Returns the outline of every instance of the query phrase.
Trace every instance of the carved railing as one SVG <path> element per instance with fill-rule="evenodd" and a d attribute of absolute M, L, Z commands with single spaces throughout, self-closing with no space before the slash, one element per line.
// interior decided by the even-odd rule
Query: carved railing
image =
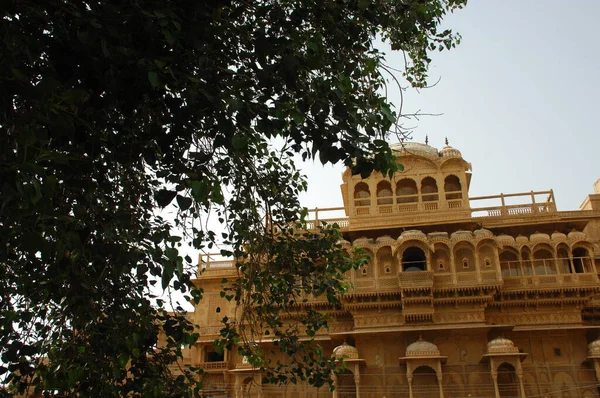
<path fill-rule="evenodd" d="M 377 286 L 380 289 L 396 289 L 399 287 L 398 278 L 395 276 L 390 276 L 388 277 L 381 277 L 376 280 Z"/>
<path fill-rule="evenodd" d="M 553 191 L 543 191 L 522 193 L 494 195 L 469 198 L 471 206 L 472 217 L 495 217 L 515 215 L 527 215 L 543 213 L 552 213 L 557 211 Z M 499 205 L 487 206 L 477 206 L 482 202 L 488 203 L 500 201 Z M 507 201 L 513 201 L 522 202 L 520 203 L 508 204 Z"/>
<path fill-rule="evenodd" d="M 431 288 L 433 285 L 433 271 L 414 271 L 412 272 L 402 272 L 398 274 L 399 285 L 403 289 L 410 289 Z"/>
<path fill-rule="evenodd" d="M 200 362 L 198 365 L 199 368 L 201 368 L 205 371 L 216 371 L 227 370 L 232 369 L 232 365 L 227 361 L 218 361 L 216 362 Z"/>
<path fill-rule="evenodd" d="M 520 276 L 516 277 L 504 277 L 504 289 L 517 288 L 532 288 L 555 287 L 560 287 L 566 285 L 570 287 L 586 287 L 597 286 L 598 282 L 598 278 L 597 274 L 585 273 L 579 274 L 565 274 L 543 275 Z"/>

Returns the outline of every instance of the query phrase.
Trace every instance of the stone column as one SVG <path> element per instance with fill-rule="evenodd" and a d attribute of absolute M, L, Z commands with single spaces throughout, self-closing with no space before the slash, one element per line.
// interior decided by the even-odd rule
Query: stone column
<path fill-rule="evenodd" d="M 408 376 L 407 381 L 408 379 L 409 391 L 409 398 L 413 398 L 412 381 L 412 375 L 410 376 Z"/>
<path fill-rule="evenodd" d="M 357 363 L 355 363 L 354 368 L 354 377 L 356 393 L 356 398 L 360 398 L 360 373 L 359 364 Z"/>
<path fill-rule="evenodd" d="M 455 285 L 457 282 L 456 267 L 454 253 L 453 249 L 450 249 L 450 262 L 449 266 L 451 267 L 452 276 L 452 280 Z"/>
<path fill-rule="evenodd" d="M 236 375 L 235 377 L 234 388 L 234 393 L 236 398 L 242 398 L 243 394 L 239 375 Z"/>
<path fill-rule="evenodd" d="M 439 371 L 437 374 L 437 375 L 439 390 L 439 398 L 444 398 L 443 390 L 442 379 L 443 376 L 442 375 Z"/>
<path fill-rule="evenodd" d="M 518 366 L 517 371 L 517 375 L 519 383 L 521 398 L 526 398 L 526 396 L 523 381 L 523 372 L 519 359 L 517 359 L 517 364 Z"/>
<path fill-rule="evenodd" d="M 338 398 L 338 389 L 337 376 L 336 374 L 332 374 L 332 377 L 334 389 L 332 396 L 332 398 Z"/>
<path fill-rule="evenodd" d="M 498 385 L 497 379 L 498 373 L 497 375 L 497 370 L 493 369 L 495 370 L 492 370 L 491 375 L 493 380 L 495 393 L 495 398 L 500 398 L 499 388 Z"/>

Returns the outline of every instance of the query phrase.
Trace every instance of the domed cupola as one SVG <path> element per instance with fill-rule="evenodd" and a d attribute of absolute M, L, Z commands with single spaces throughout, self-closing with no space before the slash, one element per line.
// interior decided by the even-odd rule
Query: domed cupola
<path fill-rule="evenodd" d="M 459 150 L 452 147 L 448 145 L 448 140 L 446 137 L 446 142 L 445 140 L 446 145 L 441 151 L 440 153 L 443 158 L 448 158 L 453 157 L 458 158 L 462 158 L 462 154 Z"/>
<path fill-rule="evenodd" d="M 600 338 L 595 340 L 588 344 L 588 357 L 600 357 Z"/>
<path fill-rule="evenodd" d="M 409 155 L 421 156 L 427 158 L 431 159 L 435 159 L 440 157 L 440 155 L 437 148 L 430 146 L 426 143 L 412 142 L 408 142 L 393 144 L 390 145 L 391 150 L 404 156 Z"/>
<path fill-rule="evenodd" d="M 490 354 L 514 354 L 512 353 L 518 354 L 519 352 L 518 348 L 514 344 L 511 340 L 501 337 L 496 337 L 496 338 L 487 343 L 487 353 Z"/>
<path fill-rule="evenodd" d="M 416 357 L 414 356 L 423 357 L 436 357 L 440 355 L 440 351 L 436 345 L 430 342 L 423 340 L 420 335 L 418 341 L 411 343 L 406 349 L 406 357 Z"/>
<path fill-rule="evenodd" d="M 359 358 L 358 351 L 356 348 L 348 344 L 344 340 L 343 344 L 333 349 L 333 354 L 332 356 L 338 359 L 357 359 Z"/>

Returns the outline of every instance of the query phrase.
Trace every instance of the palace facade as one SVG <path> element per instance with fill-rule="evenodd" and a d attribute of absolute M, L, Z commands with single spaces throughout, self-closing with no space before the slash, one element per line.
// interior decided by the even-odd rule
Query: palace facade
<path fill-rule="evenodd" d="M 597 274 L 600 267 L 600 179 L 578 211 L 557 211 L 553 191 L 470 197 L 471 166 L 457 149 L 447 146 L 440 150 L 418 142 L 393 146 L 405 168 L 391 179 L 375 173 L 364 180 L 346 170 L 341 187 L 344 208 L 314 210 L 314 220 L 336 221 L 342 228 L 346 246 L 365 249 L 372 257 L 366 267 L 346 274 L 352 286 L 327 333 L 317 338 L 322 346 L 348 363 L 348 371 L 335 379 L 336 392 L 299 385 L 279 386 L 261 385 L 261 375 L 234 351 L 219 353 L 211 346 L 220 331 L 222 318 L 234 313 L 234 306 L 219 295 L 222 278 L 236 276 L 232 262 L 203 256 L 197 284 L 205 289 L 205 297 L 190 316 L 199 327 L 201 336 L 185 362 L 205 369 L 204 386 L 206 395 L 228 397 L 440 397 L 597 397 L 600 374 L 600 285 Z"/>

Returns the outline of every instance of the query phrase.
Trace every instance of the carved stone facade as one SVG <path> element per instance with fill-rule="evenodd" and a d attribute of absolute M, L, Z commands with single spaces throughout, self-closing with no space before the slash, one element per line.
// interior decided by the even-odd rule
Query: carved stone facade
<path fill-rule="evenodd" d="M 218 333 L 220 317 L 234 315 L 235 307 L 218 295 L 221 278 L 235 274 L 231 263 L 202 258 L 201 265 L 205 270 L 196 282 L 206 290 L 205 298 L 192 314 L 202 333 L 195 349 L 189 352 L 189 363 L 206 369 L 207 392 L 215 396 L 302 397 L 596 397 L 600 378 L 600 290 L 600 180 L 578 211 L 557 211 L 553 191 L 469 197 L 471 167 L 458 150 L 447 146 L 440 150 L 424 144 L 412 143 L 393 146 L 405 168 L 390 179 L 376 173 L 365 179 L 345 171 L 341 185 L 344 208 L 313 210 L 314 222 L 336 222 L 341 226 L 348 249 L 360 248 L 371 255 L 366 267 L 346 274 L 352 287 L 343 299 L 343 308 L 336 312 L 328 334 L 318 335 L 320 344 L 348 362 L 348 372 L 335 378 L 336 393 L 301 385 L 280 387 L 260 384 L 260 374 L 232 351 L 217 356 L 210 344 Z M 329 211 L 345 211 L 345 217 L 326 217 Z"/>

